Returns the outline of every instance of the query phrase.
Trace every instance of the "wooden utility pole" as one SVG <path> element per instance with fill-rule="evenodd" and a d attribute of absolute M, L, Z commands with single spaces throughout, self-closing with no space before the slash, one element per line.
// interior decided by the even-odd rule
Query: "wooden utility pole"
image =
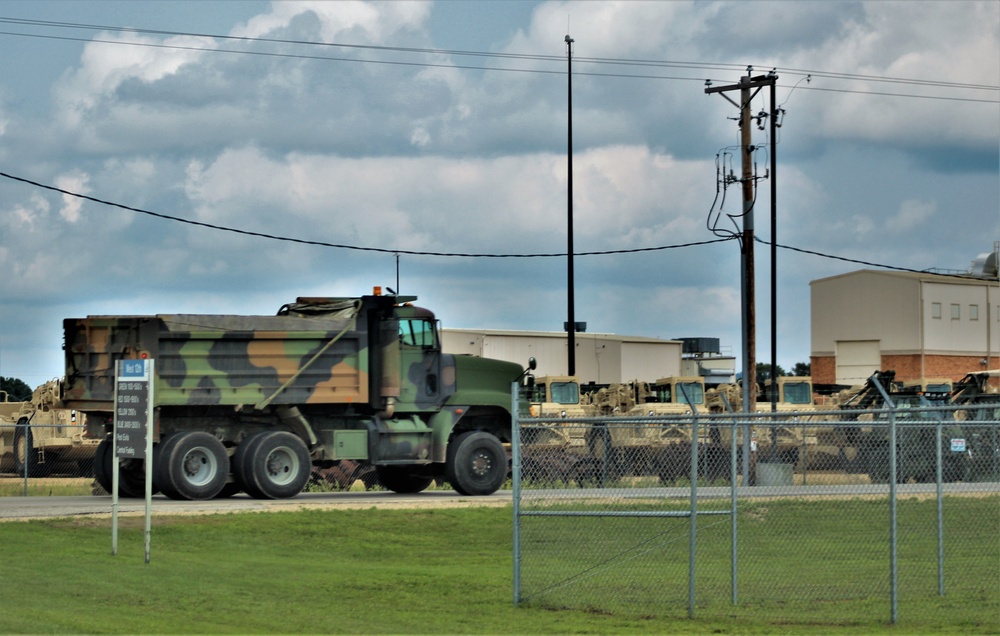
<path fill-rule="evenodd" d="M 739 108 L 740 115 L 742 171 L 741 176 L 743 203 L 743 224 L 741 238 L 741 262 L 743 317 L 742 331 L 743 341 L 743 412 L 752 412 L 752 406 L 756 401 L 756 330 L 754 250 L 754 181 L 752 155 L 754 148 L 752 144 L 750 102 L 763 86 L 775 86 L 777 77 L 774 73 L 764 76 L 750 77 L 749 75 L 741 77 L 738 84 L 705 88 L 706 94 L 718 93 Z M 724 93 L 735 90 L 740 90 L 740 104 L 735 102 Z M 772 375 L 774 365 L 772 361 Z"/>

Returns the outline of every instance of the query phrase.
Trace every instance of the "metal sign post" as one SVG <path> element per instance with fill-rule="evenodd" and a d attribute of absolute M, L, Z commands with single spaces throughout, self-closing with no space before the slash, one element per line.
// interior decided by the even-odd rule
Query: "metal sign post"
<path fill-rule="evenodd" d="M 112 555 L 117 554 L 119 480 L 120 480 L 120 459 L 144 459 L 145 473 L 145 562 L 150 563 L 151 500 L 152 490 L 152 457 L 153 393 L 154 361 L 150 359 L 119 360 L 116 365 L 114 427 L 112 448 L 114 465 L 112 491 Z"/>

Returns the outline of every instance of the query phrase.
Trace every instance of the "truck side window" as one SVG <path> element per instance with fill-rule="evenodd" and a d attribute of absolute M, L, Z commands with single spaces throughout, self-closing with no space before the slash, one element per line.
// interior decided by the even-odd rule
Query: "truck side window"
<path fill-rule="evenodd" d="M 435 344 L 435 330 L 432 322 L 424 320 L 399 320 L 400 344 L 425 348 L 433 348 Z"/>

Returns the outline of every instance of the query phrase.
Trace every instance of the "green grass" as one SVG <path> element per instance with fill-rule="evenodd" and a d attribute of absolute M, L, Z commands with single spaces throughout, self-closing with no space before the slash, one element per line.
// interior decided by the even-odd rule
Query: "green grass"
<path fill-rule="evenodd" d="M 86 496 L 92 494 L 91 479 L 67 479 L 63 478 L 41 479 L 30 478 L 27 485 L 27 496 Z M 24 480 L 20 478 L 4 477 L 0 479 L 0 497 L 8 497 L 25 496 Z"/>
<path fill-rule="evenodd" d="M 886 570 L 883 546 L 855 545 L 856 539 L 885 530 L 872 502 L 773 501 L 741 507 L 741 587 L 747 597 L 735 607 L 728 602 L 728 524 L 699 519 L 699 603 L 694 620 L 686 618 L 686 540 L 685 521 L 673 520 L 662 549 L 649 552 L 637 578 L 627 576 L 630 561 L 612 569 L 611 575 L 595 580 L 597 594 L 586 600 L 588 585 L 555 602 L 543 595 L 515 608 L 512 596 L 512 521 L 510 508 L 383 510 L 307 510 L 280 513 L 153 517 L 151 563 L 143 561 L 143 518 L 121 518 L 118 556 L 111 556 L 110 520 L 85 517 L 0 524 L 3 588 L 0 633 L 671 633 L 922 633 L 929 632 L 996 633 L 1000 627 L 1000 497 L 948 499 L 949 554 L 960 571 L 949 574 L 947 596 L 937 597 L 935 585 L 910 588 L 900 605 L 900 624 L 889 626 L 888 586 L 884 583 L 860 590 L 848 600 L 836 600 L 845 572 L 864 581 L 881 581 Z M 608 554 L 587 555 L 587 549 L 611 546 L 620 551 L 629 531 L 649 534 L 648 526 L 616 526 L 603 545 L 588 535 L 608 528 L 584 519 L 525 519 L 531 542 L 544 538 L 549 544 L 528 543 L 524 566 L 529 581 L 539 572 L 558 577 L 581 567 L 588 558 L 607 560 Z M 639 610 L 630 602 L 608 609 L 601 604 L 624 589 L 640 597 L 647 579 L 662 591 L 661 605 Z M 909 572 L 933 537 L 901 529 L 901 569 Z M 901 522 L 921 524 L 934 509 L 922 501 L 901 504 Z M 802 572 L 829 594 L 811 602 L 795 579 Z M 784 569 L 782 575 L 760 568 L 760 559 Z M 831 551 L 830 544 L 849 546 L 844 552 Z M 849 517 L 830 509 L 842 505 Z"/>
<path fill-rule="evenodd" d="M 813 624 L 836 628 L 867 629 L 890 618 L 889 524 L 887 500 L 883 498 L 844 500 L 749 500 L 739 503 L 738 607 L 731 606 L 731 535 L 728 516 L 698 517 L 695 616 L 742 616 L 752 621 L 741 628 L 762 624 L 783 630 Z M 527 517 L 521 529 L 525 552 L 522 580 L 525 597 L 540 607 L 573 607 L 639 615 L 658 607 L 679 616 L 688 608 L 689 527 L 687 519 L 608 517 Z M 899 616 L 908 631 L 971 631 L 1000 632 L 1000 498 L 994 497 L 950 497 L 945 500 L 944 596 L 938 595 L 936 503 L 933 499 L 900 499 L 898 508 Z M 686 503 L 635 504 L 631 510 L 684 510 Z M 584 506 L 563 504 L 559 508 L 585 510 Z M 537 507 L 547 512 L 558 507 Z"/>

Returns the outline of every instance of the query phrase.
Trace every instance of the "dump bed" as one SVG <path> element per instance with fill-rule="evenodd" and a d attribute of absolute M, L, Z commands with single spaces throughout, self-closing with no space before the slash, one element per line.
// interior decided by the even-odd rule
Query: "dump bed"
<path fill-rule="evenodd" d="M 64 320 L 66 371 L 64 405 L 82 410 L 112 410 L 115 362 L 121 359 L 155 359 L 155 405 L 219 405 L 248 406 L 367 402 L 369 397 L 367 328 L 358 325 L 358 303 L 336 312 L 314 314 L 290 313 L 274 316 L 207 315 L 99 316 Z"/>

